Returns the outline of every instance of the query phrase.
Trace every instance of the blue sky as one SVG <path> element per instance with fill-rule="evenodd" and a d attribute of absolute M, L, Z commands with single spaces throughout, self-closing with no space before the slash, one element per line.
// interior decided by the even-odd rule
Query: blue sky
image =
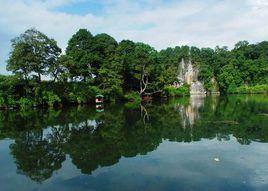
<path fill-rule="evenodd" d="M 117 40 L 128 39 L 145 42 L 153 46 L 158 50 L 166 47 L 180 45 L 192 45 L 200 47 L 210 47 L 214 48 L 216 45 L 232 47 L 238 40 L 247 40 L 252 43 L 268 40 L 268 0 L 14 0 L 10 1 L 4 0 L 0 0 L 0 74 L 6 74 L 6 60 L 10 51 L 10 40 L 24 31 L 29 28 L 34 27 L 56 40 L 61 48 L 65 49 L 69 38 L 80 28 L 86 28 L 94 34 L 106 32 L 111 35 Z"/>

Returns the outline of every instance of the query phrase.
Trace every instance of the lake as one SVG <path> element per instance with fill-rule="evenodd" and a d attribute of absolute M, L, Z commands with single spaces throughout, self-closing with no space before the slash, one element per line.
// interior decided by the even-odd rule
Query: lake
<path fill-rule="evenodd" d="M 254 96 L 204 97 L 196 96 L 140 105 L 128 104 L 105 104 L 103 112 L 97 112 L 95 106 L 73 107 L 58 109 L 15 111 L 0 111 L 0 167 L 1 171 L 0 182 L 0 190 L 109 190 L 115 191 L 120 190 L 175 190 L 207 190 L 268 190 L 268 97 L 263 95 Z"/>

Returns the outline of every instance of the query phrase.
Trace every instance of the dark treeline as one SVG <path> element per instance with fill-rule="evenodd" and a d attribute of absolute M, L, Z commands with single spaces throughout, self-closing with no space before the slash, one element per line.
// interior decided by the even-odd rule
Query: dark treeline
<path fill-rule="evenodd" d="M 268 77 L 268 42 L 266 41 L 256 44 L 250 44 L 246 41 L 238 42 L 232 50 L 228 50 L 227 47 L 203 48 L 184 46 L 179 46 L 158 51 L 146 44 L 128 40 L 124 40 L 119 43 L 112 37 L 107 34 L 98 34 L 94 36 L 86 29 L 80 29 L 69 41 L 64 55 L 55 40 L 34 29 L 30 29 L 12 40 L 12 48 L 7 64 L 7 70 L 13 72 L 13 76 L 0 76 L 0 107 L 20 105 L 22 107 L 37 105 L 53 105 L 63 103 L 85 103 L 92 102 L 96 94 L 104 94 L 107 100 L 126 99 L 136 99 L 144 95 L 157 93 L 162 96 L 167 94 L 165 90 L 178 80 L 178 67 L 182 59 L 191 60 L 194 66 L 198 68 L 199 72 L 198 79 L 203 82 L 208 93 L 216 89 L 223 93 L 246 93 L 250 91 L 262 92 L 267 91 Z M 189 91 L 189 86 L 183 86 L 177 91 L 179 95 L 186 95 Z M 45 76 L 51 80 L 41 80 Z"/>

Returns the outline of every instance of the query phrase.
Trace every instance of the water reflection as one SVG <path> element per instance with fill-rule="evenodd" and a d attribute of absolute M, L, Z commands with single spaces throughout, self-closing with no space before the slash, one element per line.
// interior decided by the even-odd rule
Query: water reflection
<path fill-rule="evenodd" d="M 178 109 L 180 114 L 182 127 L 185 129 L 185 128 L 190 127 L 192 128 L 195 122 L 198 121 L 199 117 L 199 110 L 203 105 L 204 107 L 204 101 L 205 97 L 201 95 L 192 95 L 189 100 L 189 104 L 182 103 L 178 103 L 175 105 L 175 109 Z"/>
<path fill-rule="evenodd" d="M 266 115 L 268 112 L 268 101 L 267 97 L 261 96 L 249 96 L 239 97 L 236 96 L 232 97 L 195 97 L 171 100 L 167 103 L 146 105 L 132 109 L 122 105 L 116 105 L 106 106 L 105 112 L 101 113 L 96 112 L 94 107 L 67 108 L 59 110 L 37 110 L 17 112 L 13 111 L 0 112 L 0 139 L 10 139 L 14 141 L 8 146 L 17 168 L 17 173 L 22 174 L 37 182 L 42 182 L 50 178 L 54 172 L 60 169 L 67 156 L 71 158 L 72 163 L 84 174 L 91 174 L 97 169 L 102 167 L 114 165 L 123 157 L 133 157 L 139 154 L 144 155 L 151 151 L 155 150 L 165 140 L 180 142 L 194 142 L 202 139 L 206 139 L 210 140 L 215 138 L 219 141 L 226 141 L 230 140 L 232 135 L 242 145 L 247 145 L 253 142 L 268 142 L 268 118 Z"/>

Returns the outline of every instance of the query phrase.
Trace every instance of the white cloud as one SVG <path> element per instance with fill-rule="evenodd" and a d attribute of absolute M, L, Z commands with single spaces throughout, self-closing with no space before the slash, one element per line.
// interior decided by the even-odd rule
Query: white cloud
<path fill-rule="evenodd" d="M 268 6 L 268 0 L 248 0 L 249 4 L 255 9 L 260 9 L 267 8 Z"/>
<path fill-rule="evenodd" d="M 16 0 L 10 1 L 0 0 L 0 40 L 2 41 L 0 49 L 0 71 L 5 67 L 3 61 L 7 56 L 10 47 L 6 46 L 10 40 L 10 38 L 18 35 L 30 27 L 34 27 L 51 37 L 55 38 L 63 49 L 65 48 L 68 40 L 79 28 L 88 28 L 93 34 L 105 32 L 113 36 L 118 40 L 127 39 L 131 39 L 137 41 L 143 41 L 150 44 L 158 49 L 164 48 L 171 46 L 186 44 L 190 45 L 215 47 L 217 45 L 226 45 L 231 46 L 239 40 L 248 40 L 252 43 L 268 39 L 268 25 L 265 23 L 268 19 L 268 0 L 207 0 L 203 1 L 193 0 L 189 1 L 183 0 L 178 1 L 172 0 L 167 1 L 159 0 L 139 0 L 135 1 L 125 0 L 64 0 Z M 52 11 L 55 8 L 64 5 L 79 3 L 84 1 L 101 3 L 104 6 L 101 14 L 95 15 L 91 13 L 84 15 L 77 15 Z"/>

